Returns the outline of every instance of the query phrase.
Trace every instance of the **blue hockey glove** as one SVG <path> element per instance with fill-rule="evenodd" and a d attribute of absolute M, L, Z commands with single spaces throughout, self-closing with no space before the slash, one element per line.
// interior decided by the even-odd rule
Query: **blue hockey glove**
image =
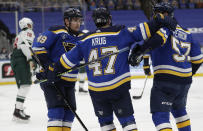
<path fill-rule="evenodd" d="M 62 72 L 59 72 L 59 70 L 58 63 L 52 63 L 54 64 L 50 64 L 48 68 L 47 75 L 47 77 L 48 83 L 52 83 L 53 84 L 58 81 L 60 80 L 60 76 L 56 76 Z"/>
<path fill-rule="evenodd" d="M 154 18 L 157 23 L 160 27 L 166 27 L 171 30 L 174 31 L 176 29 L 177 23 L 176 19 L 172 17 L 166 16 L 162 15 L 164 14 L 159 13 L 155 15 Z"/>
<path fill-rule="evenodd" d="M 130 65 L 133 66 L 138 66 L 142 60 L 143 58 L 143 54 L 142 47 L 138 44 L 133 48 L 128 60 Z"/>
<path fill-rule="evenodd" d="M 42 70 L 41 69 L 39 73 L 36 73 L 36 77 L 38 80 L 42 80 L 47 79 L 47 71 Z"/>

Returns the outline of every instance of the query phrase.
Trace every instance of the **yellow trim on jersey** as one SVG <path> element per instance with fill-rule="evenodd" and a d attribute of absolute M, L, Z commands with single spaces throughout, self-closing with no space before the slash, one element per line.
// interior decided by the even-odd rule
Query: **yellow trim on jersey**
<path fill-rule="evenodd" d="M 50 69 L 53 73 L 54 69 L 54 68 L 50 66 L 49 67 L 49 71 Z"/>
<path fill-rule="evenodd" d="M 62 128 L 63 127 L 47 127 L 47 131 L 63 131 Z"/>
<path fill-rule="evenodd" d="M 159 130 L 162 131 L 172 131 L 172 129 L 161 129 L 163 130 Z"/>
<path fill-rule="evenodd" d="M 143 70 L 144 69 L 150 68 L 150 66 L 143 66 Z"/>
<path fill-rule="evenodd" d="M 71 128 L 67 127 L 63 127 L 62 130 L 63 131 L 71 131 Z"/>
<path fill-rule="evenodd" d="M 93 91 L 105 91 L 114 89 L 123 84 L 131 80 L 131 77 L 128 77 L 126 78 L 111 86 L 101 87 L 102 88 L 97 88 L 90 86 L 88 88 Z"/>
<path fill-rule="evenodd" d="M 161 13 L 159 13 L 161 17 L 161 19 L 164 19 L 164 15 Z"/>
<path fill-rule="evenodd" d="M 72 78 L 60 76 L 62 77 L 60 78 L 66 81 L 77 81 L 77 78 Z"/>
<path fill-rule="evenodd" d="M 144 24 L 147 36 L 149 39 L 151 36 L 151 35 L 148 24 L 145 22 L 144 23 Z"/>
<path fill-rule="evenodd" d="M 191 62 L 195 64 L 198 64 L 203 63 L 203 58 L 201 59 L 196 61 L 192 60 Z"/>
<path fill-rule="evenodd" d="M 176 29 L 179 29 L 185 32 L 190 33 L 192 32 L 185 30 L 184 29 L 180 27 L 176 27 Z"/>
<path fill-rule="evenodd" d="M 166 43 L 166 39 L 164 35 L 161 31 L 159 31 L 155 32 L 160 35 L 164 41 L 163 45 L 164 44 Z"/>
<path fill-rule="evenodd" d="M 149 56 L 143 56 L 143 58 L 149 58 Z"/>
<path fill-rule="evenodd" d="M 139 131 L 137 129 L 133 129 L 132 131 Z"/>
<path fill-rule="evenodd" d="M 47 51 L 36 51 L 35 54 L 40 54 L 47 53 Z"/>
<path fill-rule="evenodd" d="M 71 69 L 71 67 L 66 64 L 62 57 L 60 58 L 60 62 L 63 66 L 64 67 L 67 69 Z"/>
<path fill-rule="evenodd" d="M 58 29 L 60 30 L 52 31 L 52 32 L 56 34 L 59 33 L 63 32 L 64 33 L 68 33 L 67 30 L 63 29 Z"/>
<path fill-rule="evenodd" d="M 192 72 L 188 73 L 182 73 L 170 70 L 158 70 L 153 73 L 155 74 L 161 74 L 162 73 L 169 74 L 182 77 L 188 77 L 192 76 Z"/>
<path fill-rule="evenodd" d="M 190 126 L 190 120 L 189 120 L 179 123 L 176 124 L 178 128 L 182 128 L 188 126 Z"/>
<path fill-rule="evenodd" d="M 89 35 L 80 41 L 84 41 L 90 38 L 91 37 L 99 35 L 110 35 L 119 34 L 121 32 L 119 31 L 117 32 L 102 32 L 94 33 L 90 35 Z"/>

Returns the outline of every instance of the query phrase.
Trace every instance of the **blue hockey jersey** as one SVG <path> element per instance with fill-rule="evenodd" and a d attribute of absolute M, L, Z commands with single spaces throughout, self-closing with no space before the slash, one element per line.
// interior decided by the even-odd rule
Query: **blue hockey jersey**
<path fill-rule="evenodd" d="M 166 38 L 165 39 L 164 45 L 150 52 L 154 73 L 154 79 L 157 80 L 170 81 L 177 82 L 185 84 L 193 82 L 192 81 L 192 67 L 191 63 L 196 63 L 194 64 L 202 63 L 203 61 L 203 56 L 201 52 L 199 44 L 194 41 L 190 32 L 186 30 L 185 30 L 179 26 L 178 25 L 176 29 L 174 32 L 170 31 L 166 28 L 161 29 L 159 33 L 163 35 L 161 36 Z"/>
<path fill-rule="evenodd" d="M 75 66 L 80 61 L 84 58 L 86 63 L 87 62 L 97 59 L 102 56 L 110 53 L 117 52 L 122 49 L 129 47 L 136 41 L 140 41 L 144 39 L 145 40 L 151 37 L 150 31 L 147 23 L 142 23 L 135 27 L 127 28 L 123 26 L 113 26 L 106 28 L 98 29 L 94 32 L 90 34 L 83 39 L 70 51 L 64 54 L 60 59 L 61 64 L 68 69 Z M 86 66 L 86 70 L 88 79 L 89 90 L 98 92 L 103 91 L 107 91 L 112 90 L 127 82 L 130 82 L 131 78 L 128 61 L 129 50 L 115 55 L 113 55 L 93 64 Z M 126 89 L 131 87 L 125 87 Z"/>
<path fill-rule="evenodd" d="M 74 36 L 69 34 L 64 26 L 53 26 L 43 33 L 36 39 L 35 40 L 32 47 L 36 55 L 38 55 L 39 58 L 44 56 L 43 54 L 46 54 L 48 59 L 47 60 L 46 62 L 49 63 L 57 62 L 60 58 L 63 53 L 67 52 L 72 49 L 75 45 L 76 41 L 77 41 L 81 38 L 80 37 Z M 77 79 L 77 77 L 78 71 L 74 71 L 61 76 L 61 79 L 69 81 L 76 81 Z M 42 59 L 44 58 L 41 58 Z"/>

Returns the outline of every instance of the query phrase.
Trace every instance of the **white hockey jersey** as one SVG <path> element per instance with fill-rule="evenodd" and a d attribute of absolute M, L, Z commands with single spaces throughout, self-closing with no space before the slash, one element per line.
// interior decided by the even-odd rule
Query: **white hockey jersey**
<path fill-rule="evenodd" d="M 26 56 L 27 60 L 31 59 L 32 57 L 31 58 L 31 53 L 29 47 L 31 47 L 35 37 L 34 32 L 30 29 L 25 29 L 27 30 L 23 30 L 16 36 L 15 41 L 13 46 L 15 47 L 13 48 L 21 49 L 24 55 Z"/>

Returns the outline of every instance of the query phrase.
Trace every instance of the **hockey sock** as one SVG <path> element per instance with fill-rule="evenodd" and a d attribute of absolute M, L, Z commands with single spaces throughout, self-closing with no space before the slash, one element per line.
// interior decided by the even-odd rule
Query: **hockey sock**
<path fill-rule="evenodd" d="M 135 120 L 133 115 L 130 115 L 132 116 L 119 118 L 118 119 L 123 128 L 123 131 L 138 131 Z"/>
<path fill-rule="evenodd" d="M 71 110 L 67 110 L 66 108 L 64 115 L 63 123 L 62 127 L 63 125 L 63 130 L 61 131 L 70 131 L 71 129 L 74 118 L 74 115 Z"/>
<path fill-rule="evenodd" d="M 152 113 L 152 119 L 156 127 L 157 131 L 172 131 L 172 127 L 169 121 L 169 112 L 154 112 L 156 113 Z"/>
<path fill-rule="evenodd" d="M 63 127 L 47 127 L 47 131 L 63 131 L 62 128 Z M 69 131 L 68 129 L 67 131 Z"/>
<path fill-rule="evenodd" d="M 187 113 L 185 108 L 183 109 L 177 110 L 173 110 L 171 111 L 176 121 L 176 124 L 179 131 L 191 131 L 191 128 L 190 119 Z"/>
<path fill-rule="evenodd" d="M 67 127 L 62 127 L 62 131 L 71 131 L 71 128 Z"/>
<path fill-rule="evenodd" d="M 63 122 L 64 112 L 64 108 L 51 108 L 49 109 L 48 110 L 48 118 L 49 118 L 47 127 L 47 131 L 63 131 L 62 128 Z"/>
<path fill-rule="evenodd" d="M 29 91 L 31 86 L 29 85 L 21 85 L 19 89 L 18 90 L 18 91 L 16 99 L 16 103 L 15 107 L 16 105 L 16 109 L 18 109 L 22 110 L 23 109 L 23 105 L 26 97 Z"/>
<path fill-rule="evenodd" d="M 111 116 L 105 117 L 101 117 L 97 118 L 99 119 L 100 126 L 102 131 L 116 131 L 116 128 L 113 122 L 113 115 Z"/>

